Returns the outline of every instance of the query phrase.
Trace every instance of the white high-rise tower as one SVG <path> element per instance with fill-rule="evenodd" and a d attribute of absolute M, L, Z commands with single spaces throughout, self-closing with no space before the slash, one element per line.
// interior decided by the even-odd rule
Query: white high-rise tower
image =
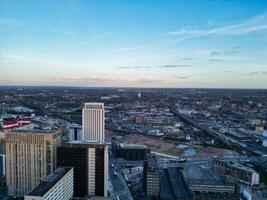
<path fill-rule="evenodd" d="M 104 103 L 100 103 L 90 102 L 89 103 L 85 103 L 85 107 L 83 109 L 83 117 L 82 121 L 83 135 L 83 139 L 87 141 L 92 141 L 97 142 L 104 143 L 105 139 L 105 126 Z"/>

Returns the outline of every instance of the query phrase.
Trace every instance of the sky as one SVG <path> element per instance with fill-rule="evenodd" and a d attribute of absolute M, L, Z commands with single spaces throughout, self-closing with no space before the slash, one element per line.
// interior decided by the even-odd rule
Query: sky
<path fill-rule="evenodd" d="M 0 85 L 32 85 L 103 87 L 157 87 L 180 88 L 267 88 L 267 0 L 260 0 L 162 0 L 126 0 L 119 1 L 113 0 L 55 0 L 40 1 L 34 0 L 0 0 Z"/>

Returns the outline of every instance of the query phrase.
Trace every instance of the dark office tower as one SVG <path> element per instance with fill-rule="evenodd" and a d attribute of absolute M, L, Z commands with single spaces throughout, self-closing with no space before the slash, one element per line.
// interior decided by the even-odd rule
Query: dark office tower
<path fill-rule="evenodd" d="M 144 161 L 144 165 L 143 178 L 144 180 L 143 185 L 144 191 L 148 197 L 150 197 L 153 199 L 157 199 L 159 198 L 160 186 L 160 181 L 159 177 L 160 177 L 159 169 L 155 155 L 151 154 L 150 153 L 147 157 L 147 160 Z"/>
<path fill-rule="evenodd" d="M 67 143 L 62 146 L 58 147 L 57 152 L 57 166 L 70 166 L 74 168 L 74 197 L 100 196 L 107 196 L 108 182 L 108 147 L 104 144 L 88 142 L 73 142 L 71 143 Z"/>

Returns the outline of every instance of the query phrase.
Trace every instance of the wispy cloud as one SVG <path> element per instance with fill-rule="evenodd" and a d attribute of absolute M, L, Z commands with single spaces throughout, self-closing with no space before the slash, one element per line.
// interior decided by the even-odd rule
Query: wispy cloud
<path fill-rule="evenodd" d="M 179 64 L 175 65 L 163 65 L 157 66 L 160 68 L 182 68 L 191 67 L 191 65 Z"/>
<path fill-rule="evenodd" d="M 177 30 L 168 32 L 168 35 L 178 36 L 195 37 L 205 36 L 212 35 L 222 36 L 225 35 L 238 35 L 252 32 L 261 31 L 267 30 L 267 14 L 257 16 L 242 22 L 224 26 L 210 29 L 198 29 L 190 27 L 184 27 Z"/>
<path fill-rule="evenodd" d="M 184 68 L 191 67 L 191 65 L 181 64 L 169 64 L 165 65 L 151 66 L 121 66 L 116 68 L 123 69 L 142 69 L 157 68 Z"/>
<path fill-rule="evenodd" d="M 213 58 L 214 59 L 209 59 L 209 61 L 211 61 L 216 62 L 223 61 L 223 59 Z"/>
<path fill-rule="evenodd" d="M 260 75 L 267 75 L 267 71 L 255 71 L 247 73 L 247 75 L 251 76 Z"/>
<path fill-rule="evenodd" d="M 183 80 L 188 79 L 188 77 L 184 76 L 175 76 L 175 78 Z"/>
<path fill-rule="evenodd" d="M 44 64 L 54 66 L 58 66 L 73 67 L 77 67 L 81 65 L 77 64 L 57 59 L 51 58 L 45 55 L 33 54 L 26 54 L 8 53 L 0 53 L 0 58 L 19 62 L 23 62 L 40 64 Z"/>
<path fill-rule="evenodd" d="M 123 52 L 136 50 L 141 48 L 143 47 L 124 47 L 126 48 L 121 48 L 114 50 L 117 52 Z"/>

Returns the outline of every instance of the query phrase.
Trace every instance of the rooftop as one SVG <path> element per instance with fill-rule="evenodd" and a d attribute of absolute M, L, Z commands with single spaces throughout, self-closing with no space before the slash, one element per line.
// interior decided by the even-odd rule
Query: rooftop
<path fill-rule="evenodd" d="M 63 177 L 72 169 L 74 169 L 71 167 L 58 167 L 52 174 L 48 176 L 36 187 L 26 196 L 42 196 L 46 194 L 59 180 Z"/>

